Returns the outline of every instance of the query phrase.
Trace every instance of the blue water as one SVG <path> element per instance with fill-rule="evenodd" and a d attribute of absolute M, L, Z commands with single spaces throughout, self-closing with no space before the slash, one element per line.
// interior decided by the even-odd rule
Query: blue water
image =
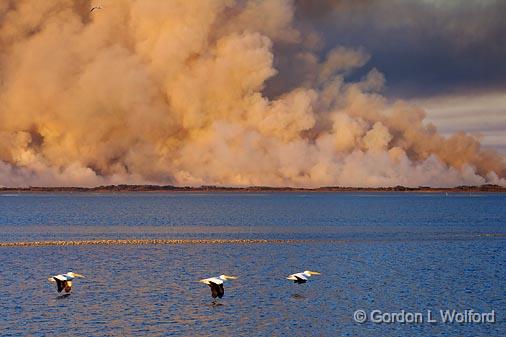
<path fill-rule="evenodd" d="M 300 336 L 506 336 L 506 195 L 498 194 L 395 194 L 327 193 L 189 194 L 42 194 L 0 195 L 0 241 L 153 238 L 212 238 L 313 239 L 305 243 L 190 245 L 150 245 L 46 247 L 0 247 L 0 335 L 65 335 L 88 336 L 190 335 L 281 336 L 292 334 Z M 496 311 L 496 322 L 481 324 L 436 323 L 406 324 L 355 323 L 352 314 L 358 309 L 388 312 L 425 312 L 430 310 L 438 314 L 440 309 L 473 310 L 479 312 Z M 73 295 L 60 299 L 47 276 L 70 270 L 83 274 L 88 278 L 75 281 Z M 224 273 L 240 277 L 226 284 L 221 306 L 212 306 L 209 288 L 197 280 Z M 304 285 L 295 285 L 285 279 L 287 274 L 311 268 L 323 273 Z"/>

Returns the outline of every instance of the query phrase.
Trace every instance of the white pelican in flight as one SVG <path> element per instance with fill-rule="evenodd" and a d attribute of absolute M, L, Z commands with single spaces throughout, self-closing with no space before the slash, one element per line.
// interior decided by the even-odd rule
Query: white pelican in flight
<path fill-rule="evenodd" d="M 69 272 L 65 274 L 61 274 L 49 277 L 48 280 L 51 282 L 55 282 L 57 285 L 57 289 L 59 293 L 63 291 L 64 290 L 67 294 L 71 292 L 72 286 L 72 280 L 77 277 L 84 278 L 84 276 L 76 273 L 70 272 Z"/>
<path fill-rule="evenodd" d="M 211 289 L 211 294 L 214 300 L 216 297 L 221 298 L 222 298 L 224 294 L 224 285 L 223 287 L 224 282 L 228 280 L 237 279 L 237 277 L 233 276 L 223 275 L 221 275 L 217 277 L 213 277 L 200 280 L 199 282 L 209 285 Z"/>
<path fill-rule="evenodd" d="M 292 280 L 294 283 L 298 284 L 302 284 L 307 282 L 308 281 L 308 277 L 310 277 L 313 275 L 320 275 L 320 273 L 318 272 L 310 271 L 306 270 L 306 271 L 289 275 L 287 278 L 288 280 Z"/>

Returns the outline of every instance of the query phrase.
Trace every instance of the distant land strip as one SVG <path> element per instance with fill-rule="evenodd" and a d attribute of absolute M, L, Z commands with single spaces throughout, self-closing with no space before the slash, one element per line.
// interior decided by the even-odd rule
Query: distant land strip
<path fill-rule="evenodd" d="M 14 242 L 0 242 L 0 247 L 29 247 L 52 246 L 73 246 L 96 245 L 147 245 L 151 244 L 166 245 L 202 244 L 285 244 L 290 243 L 294 244 L 299 243 L 305 243 L 325 241 L 338 241 L 336 240 L 328 240 L 290 239 L 112 239 L 110 240 L 70 240 L 48 241 L 36 241 Z"/>
<path fill-rule="evenodd" d="M 445 188 L 429 187 L 425 186 L 411 187 L 400 186 L 386 187 L 345 187 L 333 186 L 313 188 L 281 187 L 258 186 L 240 187 L 233 187 L 206 185 L 197 187 L 185 186 L 161 185 L 134 185 L 123 184 L 119 185 L 111 185 L 92 187 L 39 187 L 35 186 L 25 187 L 0 187 L 0 192 L 18 193 L 35 192 L 60 192 L 64 193 L 83 192 L 108 193 L 123 192 L 246 192 L 244 193 L 253 192 L 442 192 L 465 193 L 490 192 L 506 192 L 506 186 L 488 184 L 477 186 L 460 186 Z"/>

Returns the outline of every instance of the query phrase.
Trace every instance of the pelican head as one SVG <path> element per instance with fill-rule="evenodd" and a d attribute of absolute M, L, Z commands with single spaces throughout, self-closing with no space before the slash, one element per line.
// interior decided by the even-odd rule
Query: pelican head
<path fill-rule="evenodd" d="M 321 273 L 313 271 L 309 271 L 307 270 L 303 272 L 305 273 L 304 274 L 311 276 L 312 275 L 321 275 Z"/>
<path fill-rule="evenodd" d="M 86 278 L 83 275 L 72 272 L 68 272 L 67 275 L 71 276 L 70 277 L 76 278 L 80 277 L 78 278 Z"/>
<path fill-rule="evenodd" d="M 227 280 L 231 280 L 239 278 L 235 276 L 224 275 L 220 275 L 220 277 L 219 278 L 225 281 Z"/>

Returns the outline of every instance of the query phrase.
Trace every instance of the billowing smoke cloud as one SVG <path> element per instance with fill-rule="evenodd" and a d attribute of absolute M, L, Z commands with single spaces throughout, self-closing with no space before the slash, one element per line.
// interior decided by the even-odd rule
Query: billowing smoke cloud
<path fill-rule="evenodd" d="M 452 1 L 424 0 L 294 0 L 296 4 L 296 19 L 298 24 L 304 23 L 312 25 L 315 29 L 327 42 L 327 46 L 331 46 L 335 43 L 364 46 L 373 56 L 370 64 L 386 73 L 388 78 L 388 85 L 386 89 L 390 96 L 406 98 L 461 94 L 467 92 L 499 91 L 504 92 L 506 87 L 506 68 L 503 64 L 506 57 L 506 23 L 503 16 L 506 11 L 506 1 L 499 0 Z"/>
<path fill-rule="evenodd" d="M 42 185 L 92 185 L 108 183 L 135 183 L 300 186 L 308 187 L 333 185 L 350 186 L 422 185 L 443 186 L 490 183 L 506 184 L 506 164 L 500 155 L 481 149 L 478 139 L 460 133 L 444 139 L 433 125 L 424 123 L 425 111 L 402 101 L 390 102 L 380 95 L 384 82 L 383 74 L 374 69 L 360 81 L 352 83 L 346 80 L 348 74 L 368 63 L 369 55 L 362 49 L 337 46 L 323 58 L 314 53 L 311 41 L 316 39 L 294 23 L 295 4 L 289 0 L 173 0 L 103 0 L 101 10 L 89 11 L 91 3 L 79 0 L 0 0 L 0 185 L 11 186 Z M 297 78 L 303 78 L 298 86 L 271 98 L 264 93 L 266 85 L 277 76 L 276 63 L 288 58 L 274 55 L 275 45 L 286 51 L 294 45 L 293 59 L 302 60 Z"/>

